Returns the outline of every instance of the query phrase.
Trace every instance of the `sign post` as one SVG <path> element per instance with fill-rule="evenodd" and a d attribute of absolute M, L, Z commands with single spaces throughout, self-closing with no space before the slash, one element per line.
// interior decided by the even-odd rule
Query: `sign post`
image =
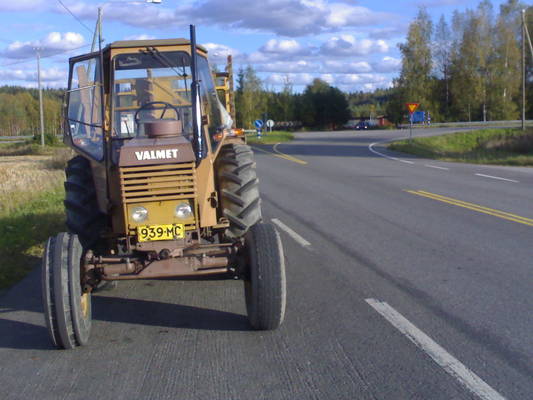
<path fill-rule="evenodd" d="M 266 121 L 266 126 L 269 128 L 270 132 L 271 134 L 272 132 L 272 128 L 274 125 L 274 121 L 271 119 L 270 119 Z"/>
<path fill-rule="evenodd" d="M 263 121 L 258 119 L 259 120 L 255 120 L 254 123 L 255 126 L 257 131 L 257 137 L 260 138 L 261 138 L 262 130 L 263 125 L 264 125 Z"/>
<path fill-rule="evenodd" d="M 406 103 L 409 113 L 410 126 L 409 141 L 410 143 L 412 140 L 412 136 L 413 118 L 413 113 L 415 112 L 419 105 L 419 103 Z"/>

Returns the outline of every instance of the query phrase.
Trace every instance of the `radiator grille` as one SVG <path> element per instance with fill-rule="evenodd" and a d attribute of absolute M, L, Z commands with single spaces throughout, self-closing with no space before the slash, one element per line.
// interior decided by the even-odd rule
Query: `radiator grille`
<path fill-rule="evenodd" d="M 120 178 L 122 199 L 125 204 L 147 201 L 155 201 L 185 199 L 196 199 L 197 191 L 195 168 L 194 163 L 184 163 L 172 165 L 163 165 L 124 167 L 120 168 Z"/>

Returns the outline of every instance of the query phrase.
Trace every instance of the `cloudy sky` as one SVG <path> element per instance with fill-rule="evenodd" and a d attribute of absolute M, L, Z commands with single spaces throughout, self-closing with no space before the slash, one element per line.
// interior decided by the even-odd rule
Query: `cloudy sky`
<path fill-rule="evenodd" d="M 188 37 L 188 24 L 197 24 L 197 40 L 209 49 L 211 62 L 222 65 L 227 54 L 233 54 L 237 66 L 251 64 L 258 71 L 268 87 L 278 90 L 288 79 L 298 91 L 317 76 L 346 91 L 368 91 L 380 87 L 388 87 L 399 72 L 400 60 L 397 44 L 404 41 L 408 25 L 416 14 L 419 6 L 424 5 L 435 21 L 443 14 L 449 18 L 454 9 L 463 10 L 476 7 L 480 0 L 376 0 L 370 1 L 336 0 L 162 0 L 162 4 L 144 4 L 145 0 L 134 1 L 122 0 L 101 1 L 93 0 L 0 0 L 0 84 L 36 86 L 35 48 L 39 48 L 42 56 L 42 80 L 47 87 L 66 87 L 68 57 L 89 51 L 97 13 L 97 6 L 104 4 L 104 37 L 107 42 L 124 39 Z M 498 7 L 502 0 L 494 0 L 493 4 Z"/>

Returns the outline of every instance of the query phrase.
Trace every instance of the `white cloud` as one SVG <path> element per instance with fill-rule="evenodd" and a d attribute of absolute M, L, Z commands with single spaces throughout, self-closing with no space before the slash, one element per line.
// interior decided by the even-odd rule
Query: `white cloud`
<path fill-rule="evenodd" d="M 9 12 L 30 11 L 28 10 L 34 11 L 39 10 L 44 8 L 46 4 L 45 0 L 20 0 L 14 1 L 4 0 L 0 5 L 0 12 Z"/>
<path fill-rule="evenodd" d="M 374 39 L 385 39 L 400 38 L 404 39 L 409 25 L 404 24 L 403 25 L 393 26 L 389 26 L 382 28 L 374 28 L 369 30 L 368 34 L 369 38 Z"/>
<path fill-rule="evenodd" d="M 335 60 L 326 60 L 324 63 L 324 69 L 330 72 L 339 73 L 343 73 L 347 74 L 352 73 L 364 73 L 371 72 L 372 68 L 370 64 L 366 61 L 354 62 L 343 62 Z"/>
<path fill-rule="evenodd" d="M 265 72 L 288 73 L 316 72 L 319 72 L 321 68 L 319 64 L 310 62 L 303 60 L 294 62 L 290 61 L 275 61 L 267 63 L 258 64 L 255 68 L 258 72 Z"/>
<path fill-rule="evenodd" d="M 146 34 L 139 34 L 137 35 L 133 35 L 127 36 L 122 40 L 151 40 L 156 39 L 156 37 L 152 35 Z"/>
<path fill-rule="evenodd" d="M 37 82 L 37 71 L 33 68 L 27 69 L 0 70 L 0 80 L 5 81 L 12 81 Z M 66 86 L 68 75 L 66 70 L 54 67 L 46 69 L 46 68 L 41 70 L 41 80 L 45 83 L 61 83 L 62 87 Z"/>
<path fill-rule="evenodd" d="M 182 18 L 178 12 L 180 7 L 174 10 L 157 5 L 150 4 L 140 1 L 137 3 L 107 3 L 103 8 L 103 16 L 104 22 L 113 20 L 122 22 L 127 25 L 148 28 L 167 28 L 171 25 L 178 23 L 184 26 L 186 21 Z M 96 20 L 97 14 L 98 4 L 89 3 L 82 1 L 78 1 L 74 3 L 67 3 L 68 8 L 79 18 L 91 21 Z M 55 9 L 58 13 L 67 14 L 66 10 L 58 4 Z M 99 2 L 100 6 L 104 2 Z"/>
<path fill-rule="evenodd" d="M 330 32 L 336 32 L 345 28 L 367 26 L 382 22 L 388 14 L 373 11 L 368 8 L 338 1 L 312 0 L 263 0 L 259 2 L 251 2 L 247 0 L 198 0 L 196 1 L 183 1 L 175 8 L 166 7 L 164 3 L 160 5 L 146 4 L 107 4 L 104 9 L 105 20 L 117 20 L 128 25 L 148 28 L 175 27 L 186 28 L 190 22 L 199 25 L 213 25 L 226 29 L 241 31 L 245 29 L 254 31 L 271 32 L 279 35 L 293 37 Z M 77 17 L 94 21 L 97 14 L 97 5 L 84 1 L 68 2 L 68 6 Z M 62 13 L 67 12 L 57 4 L 56 11 Z"/>
<path fill-rule="evenodd" d="M 338 57 L 348 57 L 368 55 L 372 53 L 386 53 L 389 49 L 388 44 L 383 40 L 359 39 L 355 38 L 353 35 L 343 34 L 344 35 L 334 36 L 321 46 L 321 52 L 326 55 Z"/>
<path fill-rule="evenodd" d="M 330 74 L 292 73 L 284 74 L 274 73 L 266 78 L 266 83 L 275 86 L 283 86 L 287 81 L 296 86 L 304 86 L 310 84 L 315 78 L 319 78 L 325 81 L 332 86 L 338 87 L 346 91 L 371 91 L 377 88 L 387 88 L 391 86 L 391 79 L 383 75 L 375 74 Z"/>
<path fill-rule="evenodd" d="M 402 63 L 400 59 L 388 56 L 384 56 L 381 61 L 373 63 L 374 69 L 379 72 L 387 73 L 390 72 L 399 72 Z"/>
<path fill-rule="evenodd" d="M 266 83 L 274 85 L 284 85 L 288 80 L 291 84 L 296 85 L 308 85 L 317 77 L 308 73 L 299 73 L 279 74 L 275 73 L 266 78 Z"/>
<path fill-rule="evenodd" d="M 228 46 L 222 44 L 210 43 L 201 44 L 208 50 L 208 57 L 211 62 L 226 62 L 228 55 L 232 55 L 234 58 L 240 55 L 239 51 Z"/>
<path fill-rule="evenodd" d="M 8 45 L 6 49 L 0 53 L 2 57 L 14 59 L 24 59 L 34 56 L 37 48 L 39 48 L 43 56 L 49 55 L 68 50 L 72 50 L 78 48 L 84 44 L 85 40 L 81 34 L 73 32 L 62 33 L 56 32 L 51 32 L 44 38 L 40 40 L 23 42 L 16 41 Z"/>
<path fill-rule="evenodd" d="M 271 39 L 264 44 L 259 50 L 266 53 L 280 54 L 287 55 L 300 55 L 309 53 L 310 49 L 304 48 L 300 43 L 293 39 L 289 40 L 285 40 Z"/>

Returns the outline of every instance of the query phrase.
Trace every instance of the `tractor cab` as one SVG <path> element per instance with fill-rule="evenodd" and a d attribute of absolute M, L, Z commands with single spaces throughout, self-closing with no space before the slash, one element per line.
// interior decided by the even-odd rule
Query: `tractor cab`
<path fill-rule="evenodd" d="M 97 161 L 103 160 L 105 151 L 104 142 L 110 143 L 110 153 L 114 155 L 124 140 L 139 138 L 150 138 L 176 136 L 183 136 L 191 142 L 195 140 L 203 147 L 203 157 L 207 152 L 216 150 L 224 130 L 231 129 L 232 121 L 224 106 L 219 101 L 207 59 L 207 51 L 200 46 L 196 46 L 196 68 L 198 76 L 197 119 L 200 124 L 196 139 L 191 84 L 193 80 L 193 62 L 189 41 L 185 39 L 167 39 L 161 40 L 126 41 L 113 42 L 100 53 L 92 53 L 70 59 L 70 74 L 66 117 L 68 136 L 73 146 Z M 117 162 L 116 157 L 112 157 L 112 161 Z M 103 72 L 100 67 L 103 63 Z"/>

